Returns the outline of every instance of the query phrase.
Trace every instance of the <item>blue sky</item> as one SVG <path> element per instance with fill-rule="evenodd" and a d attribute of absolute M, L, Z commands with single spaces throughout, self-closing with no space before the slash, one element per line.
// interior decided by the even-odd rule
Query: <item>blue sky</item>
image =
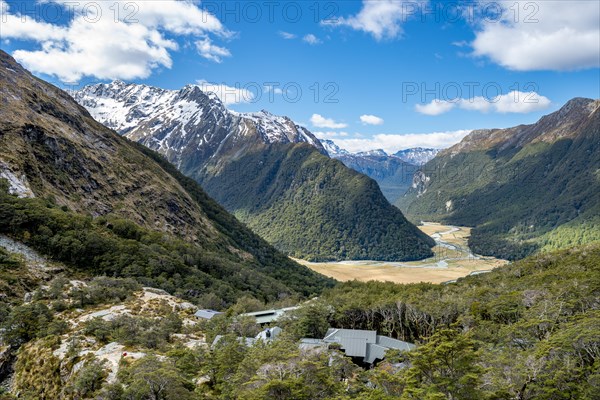
<path fill-rule="evenodd" d="M 225 1 L 79 2 L 78 9 L 66 1 L 1 1 L 0 46 L 39 76 L 58 85 L 80 85 L 116 79 L 174 89 L 197 83 L 218 92 L 232 110 L 244 112 L 263 109 L 289 117 L 323 137 L 330 138 L 352 151 L 383 147 L 389 151 L 420 145 L 442 147 L 458 142 L 470 129 L 509 126 L 533 122 L 575 96 L 600 98 L 600 5 L 593 1 L 493 2 L 408 1 L 390 0 L 326 2 L 249 1 L 243 2 Z"/>

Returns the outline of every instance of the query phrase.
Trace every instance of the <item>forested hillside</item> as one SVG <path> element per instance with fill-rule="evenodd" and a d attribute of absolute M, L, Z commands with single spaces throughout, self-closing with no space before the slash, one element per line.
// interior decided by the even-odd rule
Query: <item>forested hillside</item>
<path fill-rule="evenodd" d="M 25 243 L 50 259 L 61 262 L 88 276 L 103 275 L 135 278 L 146 285 L 158 287 L 186 298 L 221 309 L 243 295 L 248 295 L 264 300 L 274 301 L 284 295 L 300 294 L 307 295 L 318 293 L 330 281 L 280 256 L 273 254 L 260 254 L 257 260 L 243 254 L 237 255 L 226 247 L 222 248 L 219 244 L 204 243 L 200 245 L 143 228 L 128 220 L 112 216 L 94 218 L 62 209 L 50 201 L 42 199 L 20 199 L 6 193 L 6 187 L 0 187 L 0 232 Z"/>
<path fill-rule="evenodd" d="M 600 212 L 600 146 L 600 100 L 576 98 L 570 101 L 558 111 L 544 117 L 534 125 L 523 125 L 507 129 L 474 131 L 460 143 L 440 153 L 414 176 L 413 188 L 396 204 L 413 220 L 439 220 L 450 224 L 473 226 L 470 246 L 477 253 L 511 259 L 518 259 L 539 250 L 550 250 L 588 243 L 600 240 L 599 218 Z"/>
<path fill-rule="evenodd" d="M 276 247 L 295 257 L 318 261 L 354 259 L 395 260 L 412 260 L 424 258 L 432 254 L 430 248 L 434 244 L 433 240 L 407 221 L 401 212 L 387 202 L 375 181 L 346 167 L 340 162 L 323 155 L 310 145 L 274 145 L 248 153 L 238 159 L 225 164 L 218 174 L 207 174 L 198 178 L 209 193 L 213 193 L 218 201 Z"/>

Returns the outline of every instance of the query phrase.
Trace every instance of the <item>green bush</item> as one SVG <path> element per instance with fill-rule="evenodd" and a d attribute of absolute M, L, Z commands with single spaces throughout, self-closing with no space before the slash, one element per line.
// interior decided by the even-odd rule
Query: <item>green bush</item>
<path fill-rule="evenodd" d="M 165 318 L 158 319 L 121 315 L 117 316 L 113 319 L 106 321 L 99 317 L 92 319 L 85 323 L 84 334 L 93 336 L 101 342 L 106 343 L 114 341 L 121 343 L 127 346 L 140 346 L 151 349 L 164 348 L 167 343 L 170 343 L 170 336 L 175 333 L 180 333 L 182 328 L 182 322 L 176 314 L 169 313 Z"/>

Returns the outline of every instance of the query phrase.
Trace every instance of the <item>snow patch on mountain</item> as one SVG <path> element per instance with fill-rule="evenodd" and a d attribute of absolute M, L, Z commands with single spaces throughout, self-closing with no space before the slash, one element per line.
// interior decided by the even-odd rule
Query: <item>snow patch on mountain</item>
<path fill-rule="evenodd" d="M 254 122 L 259 132 L 266 143 L 285 143 L 290 142 L 295 143 L 302 142 L 306 142 L 316 147 L 320 147 L 320 142 L 307 129 L 296 124 L 288 117 L 275 115 L 265 110 L 254 113 L 234 113 L 244 119 L 250 120 Z"/>
<path fill-rule="evenodd" d="M 339 147 L 334 141 L 327 139 L 320 139 L 321 143 L 330 157 L 333 158 L 337 158 L 338 156 L 345 155 L 349 155 L 350 153 L 346 150 Z"/>
<path fill-rule="evenodd" d="M 384 150 L 380 149 L 375 149 L 377 150 L 372 150 L 361 152 L 355 153 L 356 156 L 363 157 L 369 157 L 367 156 L 376 157 L 387 157 L 389 156 Z"/>

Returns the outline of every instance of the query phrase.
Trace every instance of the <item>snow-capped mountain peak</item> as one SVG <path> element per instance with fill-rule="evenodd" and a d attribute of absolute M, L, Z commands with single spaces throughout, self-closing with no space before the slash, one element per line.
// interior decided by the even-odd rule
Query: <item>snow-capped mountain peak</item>
<path fill-rule="evenodd" d="M 338 156 L 351 154 L 346 150 L 341 148 L 333 141 L 328 139 L 320 139 L 320 141 L 326 151 L 331 158 L 335 158 Z"/>
<path fill-rule="evenodd" d="M 417 148 L 411 148 L 399 151 L 393 155 L 399 158 L 406 162 L 415 165 L 424 165 L 436 156 L 441 149 L 415 147 Z"/>
<path fill-rule="evenodd" d="M 96 120 L 133 140 L 142 142 L 149 147 L 168 154 L 171 159 L 178 160 L 183 153 L 196 151 L 210 157 L 227 147 L 227 143 L 242 140 L 253 140 L 267 144 L 278 143 L 309 143 L 321 151 L 325 152 L 320 142 L 306 129 L 296 124 L 289 117 L 277 116 L 265 110 L 254 113 L 237 113 L 227 109 L 215 93 L 203 91 L 199 85 L 188 85 L 180 90 L 170 90 L 136 84 L 128 84 L 122 81 L 115 81 L 108 84 L 91 85 L 71 93 L 75 100 L 87 109 Z"/>
<path fill-rule="evenodd" d="M 440 150 L 431 148 L 423 148 L 419 147 L 402 150 L 392 155 L 389 154 L 382 149 L 377 149 L 352 153 L 339 147 L 333 140 L 323 139 L 320 141 L 331 158 L 339 158 L 347 156 L 351 156 L 355 158 L 389 157 L 396 158 L 413 165 L 422 165 L 433 159 Z"/>
<path fill-rule="evenodd" d="M 386 157 L 389 155 L 382 149 L 374 149 L 376 150 L 372 150 L 361 152 L 355 153 L 356 156 L 369 156 L 382 157 Z"/>

